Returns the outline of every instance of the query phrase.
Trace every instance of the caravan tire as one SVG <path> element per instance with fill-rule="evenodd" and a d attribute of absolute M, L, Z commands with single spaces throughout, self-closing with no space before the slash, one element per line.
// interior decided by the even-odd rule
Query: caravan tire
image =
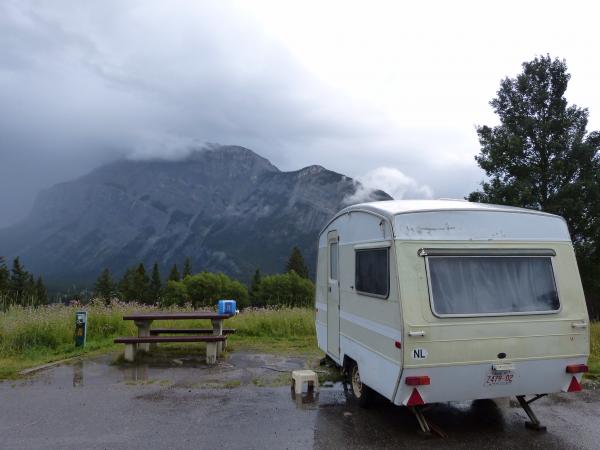
<path fill-rule="evenodd" d="M 349 392 L 353 400 L 361 407 L 368 407 L 373 399 L 374 395 L 374 391 L 362 382 L 360 378 L 359 366 L 354 361 L 350 365 L 348 372 L 348 376 Z"/>

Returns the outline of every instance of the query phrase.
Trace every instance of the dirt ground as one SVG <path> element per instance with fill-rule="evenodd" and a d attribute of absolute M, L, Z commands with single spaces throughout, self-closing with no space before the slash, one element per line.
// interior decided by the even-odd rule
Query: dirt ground
<path fill-rule="evenodd" d="M 281 356 L 235 351 L 212 369 L 204 365 L 202 355 L 196 358 L 166 351 L 135 365 L 116 364 L 117 354 L 73 361 L 36 373 L 20 380 L 0 382 L 0 449 L 161 448 L 325 449 L 408 448 L 500 448 L 557 449 L 574 448 L 591 449 L 600 447 L 600 389 L 589 383 L 583 393 L 553 395 L 534 403 L 534 409 L 548 429 L 546 433 L 528 431 L 524 426 L 525 414 L 509 399 L 433 405 L 426 413 L 427 417 L 449 436 L 445 438 L 421 436 L 411 412 L 381 400 L 369 409 L 360 409 L 347 399 L 341 382 L 327 382 L 316 395 L 293 396 L 289 383 L 289 371 L 307 366 L 306 358 Z"/>

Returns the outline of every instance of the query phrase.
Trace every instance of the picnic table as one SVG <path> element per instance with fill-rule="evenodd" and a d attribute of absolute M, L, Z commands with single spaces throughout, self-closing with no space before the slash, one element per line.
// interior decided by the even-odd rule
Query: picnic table
<path fill-rule="evenodd" d="M 133 320 L 139 332 L 137 337 L 115 339 L 115 343 L 126 343 L 125 354 L 125 360 L 134 360 L 136 349 L 148 352 L 151 345 L 163 342 L 207 342 L 207 363 L 212 364 L 216 361 L 216 357 L 221 353 L 226 343 L 226 334 L 230 334 L 236 331 L 230 329 L 224 330 L 223 322 L 234 314 L 221 314 L 209 311 L 197 311 L 195 312 L 172 312 L 134 313 L 123 316 L 123 320 Z M 151 323 L 162 320 L 210 320 L 212 324 L 212 329 L 177 329 L 165 328 L 151 329 Z M 159 336 L 159 334 L 184 334 L 187 336 Z M 213 334 L 208 336 L 205 334 Z"/>

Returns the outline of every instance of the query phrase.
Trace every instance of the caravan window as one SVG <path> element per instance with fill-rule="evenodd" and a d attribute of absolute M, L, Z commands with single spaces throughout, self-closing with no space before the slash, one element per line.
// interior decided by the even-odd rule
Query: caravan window
<path fill-rule="evenodd" d="M 480 315 L 545 313 L 558 311 L 560 305 L 554 278 L 551 258 L 534 256 L 428 256 L 428 272 L 430 283 L 430 291 L 433 311 L 437 315 Z"/>
<path fill-rule="evenodd" d="M 329 249 L 330 267 L 329 278 L 332 280 L 338 280 L 338 243 L 329 243 Z"/>
<path fill-rule="evenodd" d="M 386 298 L 389 293 L 389 248 L 376 248 L 374 249 L 366 249 L 356 250 L 355 283 L 357 292 L 364 294 Z"/>

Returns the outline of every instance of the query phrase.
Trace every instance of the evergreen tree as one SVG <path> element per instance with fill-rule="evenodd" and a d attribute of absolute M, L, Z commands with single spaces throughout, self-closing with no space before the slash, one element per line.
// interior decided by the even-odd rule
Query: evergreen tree
<path fill-rule="evenodd" d="M 180 281 L 180 277 L 181 278 L 176 264 L 174 264 L 171 269 L 168 279 L 168 281 L 176 281 L 174 282 Z"/>
<path fill-rule="evenodd" d="M 286 266 L 286 272 L 290 272 L 293 271 L 300 276 L 304 278 L 308 278 L 308 269 L 304 261 L 304 259 L 298 247 L 294 246 L 291 253 Z"/>
<path fill-rule="evenodd" d="M 134 289 L 134 277 L 135 273 L 134 269 L 128 268 L 119 282 L 118 286 L 120 295 L 122 300 L 127 301 L 132 301 L 136 300 L 136 293 Z"/>
<path fill-rule="evenodd" d="M 43 305 L 48 304 L 48 294 L 47 289 L 45 285 L 41 276 L 39 276 L 37 280 L 35 289 L 36 291 L 36 300 L 38 305 Z"/>
<path fill-rule="evenodd" d="M 162 292 L 162 284 L 159 269 L 158 263 L 155 262 L 153 266 L 152 274 L 149 288 L 150 298 L 153 302 L 159 302 Z"/>
<path fill-rule="evenodd" d="M 21 304 L 25 306 L 34 306 L 38 304 L 37 298 L 36 283 L 33 274 L 27 272 L 27 278 L 25 290 L 25 293 L 21 300 Z"/>
<path fill-rule="evenodd" d="M 9 288 L 10 272 L 6 266 L 4 258 L 0 255 L 0 296 L 7 295 Z"/>
<path fill-rule="evenodd" d="M 600 205 L 600 132 L 587 133 L 588 111 L 575 105 L 569 105 L 564 95 L 570 78 L 565 61 L 553 59 L 548 55 L 523 63 L 523 72 L 515 78 L 506 78 L 502 81 L 496 97 L 490 103 L 500 120 L 500 125 L 494 127 L 482 126 L 477 129 L 482 152 L 475 158 L 490 180 L 482 183 L 482 190 L 471 193 L 468 200 L 510 205 L 538 209 L 563 216 L 566 220 L 572 236 L 591 312 L 595 303 L 596 311 L 600 311 Z"/>
<path fill-rule="evenodd" d="M 136 301 L 144 303 L 151 303 L 150 294 L 150 279 L 146 273 L 144 265 L 141 263 L 135 268 L 131 268 L 127 270 L 119 284 L 119 289 L 124 301 Z"/>
<path fill-rule="evenodd" d="M 136 299 L 144 303 L 151 303 L 151 299 L 149 298 L 150 292 L 150 280 L 147 274 L 143 263 L 140 263 L 136 269 L 134 273 L 133 282 L 133 290 L 134 290 Z"/>
<path fill-rule="evenodd" d="M 9 286 L 9 290 L 12 297 L 19 303 L 21 302 L 26 294 L 27 289 L 29 281 L 29 275 L 21 264 L 18 256 L 13 261 L 13 265 L 10 278 Z"/>
<path fill-rule="evenodd" d="M 192 268 L 191 259 L 188 257 L 187 256 L 184 262 L 183 274 L 182 276 L 184 279 L 187 275 L 188 276 L 192 275 Z"/>
<path fill-rule="evenodd" d="M 95 286 L 95 293 L 97 297 L 101 299 L 108 305 L 115 293 L 115 288 L 109 268 L 105 268 L 100 275 L 96 281 Z"/>
<path fill-rule="evenodd" d="M 257 268 L 253 276 L 251 283 L 249 295 L 250 297 L 250 301 L 253 306 L 258 306 L 262 304 L 261 291 L 261 283 L 262 279 L 260 269 Z"/>

